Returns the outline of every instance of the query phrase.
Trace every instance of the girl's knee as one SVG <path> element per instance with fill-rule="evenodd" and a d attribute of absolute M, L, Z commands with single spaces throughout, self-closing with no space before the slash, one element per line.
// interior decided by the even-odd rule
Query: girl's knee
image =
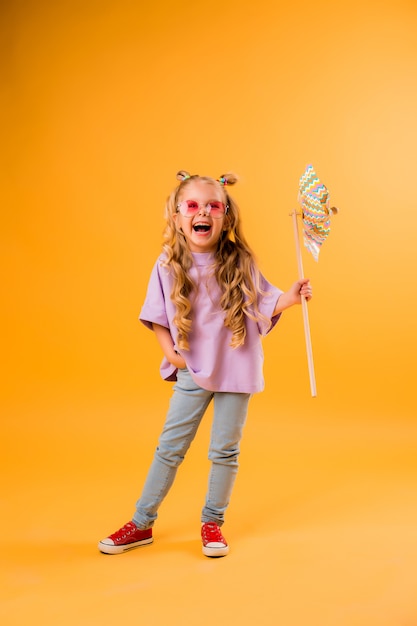
<path fill-rule="evenodd" d="M 185 451 L 174 450 L 168 448 L 158 447 L 155 452 L 155 456 L 158 460 L 160 462 L 168 466 L 173 468 L 177 468 L 181 464 L 184 459 L 185 455 Z"/>
<path fill-rule="evenodd" d="M 210 461 L 216 463 L 220 464 L 233 466 L 237 466 L 240 451 L 238 447 L 234 447 L 232 448 L 218 448 L 220 449 L 212 448 L 210 449 L 208 457 Z"/>

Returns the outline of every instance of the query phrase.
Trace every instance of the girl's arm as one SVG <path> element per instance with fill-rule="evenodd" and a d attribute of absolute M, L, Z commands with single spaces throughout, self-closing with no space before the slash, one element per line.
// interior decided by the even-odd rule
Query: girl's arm
<path fill-rule="evenodd" d="M 304 296 L 308 302 L 312 297 L 312 288 L 308 278 L 298 280 L 292 285 L 289 290 L 283 293 L 279 298 L 272 316 L 273 317 L 290 307 L 296 304 L 301 304 L 301 296 Z"/>
<path fill-rule="evenodd" d="M 171 364 L 180 369 L 185 368 L 186 364 L 184 360 L 174 349 L 174 343 L 171 335 L 169 329 L 163 326 L 153 323 L 153 329 L 164 354 L 166 358 Z"/>

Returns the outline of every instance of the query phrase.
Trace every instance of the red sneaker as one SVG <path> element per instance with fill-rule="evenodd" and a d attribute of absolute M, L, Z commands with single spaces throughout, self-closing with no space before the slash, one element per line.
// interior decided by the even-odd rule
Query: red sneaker
<path fill-rule="evenodd" d="M 129 522 L 121 528 L 121 529 L 99 542 L 98 547 L 101 552 L 108 554 L 118 554 L 153 542 L 152 531 L 152 527 L 145 530 L 137 528 L 137 527 L 133 522 Z"/>
<path fill-rule="evenodd" d="M 203 545 L 202 551 L 204 555 L 210 557 L 219 557 L 227 555 L 229 551 L 229 547 L 221 532 L 220 527 L 214 522 L 208 522 L 202 524 L 201 533 Z"/>

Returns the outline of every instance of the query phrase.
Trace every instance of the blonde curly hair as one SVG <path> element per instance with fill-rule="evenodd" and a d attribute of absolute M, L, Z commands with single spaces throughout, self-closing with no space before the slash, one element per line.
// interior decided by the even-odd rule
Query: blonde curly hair
<path fill-rule="evenodd" d="M 260 286 L 260 273 L 253 253 L 242 232 L 239 208 L 237 204 L 227 192 L 225 187 L 236 183 L 238 179 L 234 173 L 223 174 L 218 180 L 209 177 L 189 174 L 181 169 L 176 178 L 181 181 L 167 199 L 165 210 L 166 224 L 163 234 L 163 250 L 165 254 L 164 266 L 173 274 L 174 282 L 171 298 L 176 306 L 176 314 L 173 321 L 178 330 L 177 344 L 180 349 L 189 350 L 188 336 L 192 326 L 192 307 L 190 296 L 195 288 L 188 271 L 194 262 L 183 231 L 177 228 L 174 216 L 178 211 L 177 207 L 179 199 L 186 186 L 193 182 L 203 182 L 221 189 L 225 203 L 228 207 L 224 223 L 224 228 L 218 242 L 214 260 L 213 273 L 222 292 L 220 305 L 224 313 L 224 324 L 232 332 L 231 345 L 234 349 L 243 345 L 246 337 L 246 317 L 258 322 L 272 323 L 259 312 L 258 303 L 259 294 L 265 295 Z"/>

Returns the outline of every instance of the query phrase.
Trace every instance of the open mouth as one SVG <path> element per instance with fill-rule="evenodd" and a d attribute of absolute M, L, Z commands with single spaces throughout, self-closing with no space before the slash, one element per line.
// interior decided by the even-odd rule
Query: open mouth
<path fill-rule="evenodd" d="M 210 231 L 212 229 L 211 228 L 210 224 L 204 223 L 197 223 L 193 225 L 193 229 L 195 232 L 199 232 L 206 233 Z"/>

